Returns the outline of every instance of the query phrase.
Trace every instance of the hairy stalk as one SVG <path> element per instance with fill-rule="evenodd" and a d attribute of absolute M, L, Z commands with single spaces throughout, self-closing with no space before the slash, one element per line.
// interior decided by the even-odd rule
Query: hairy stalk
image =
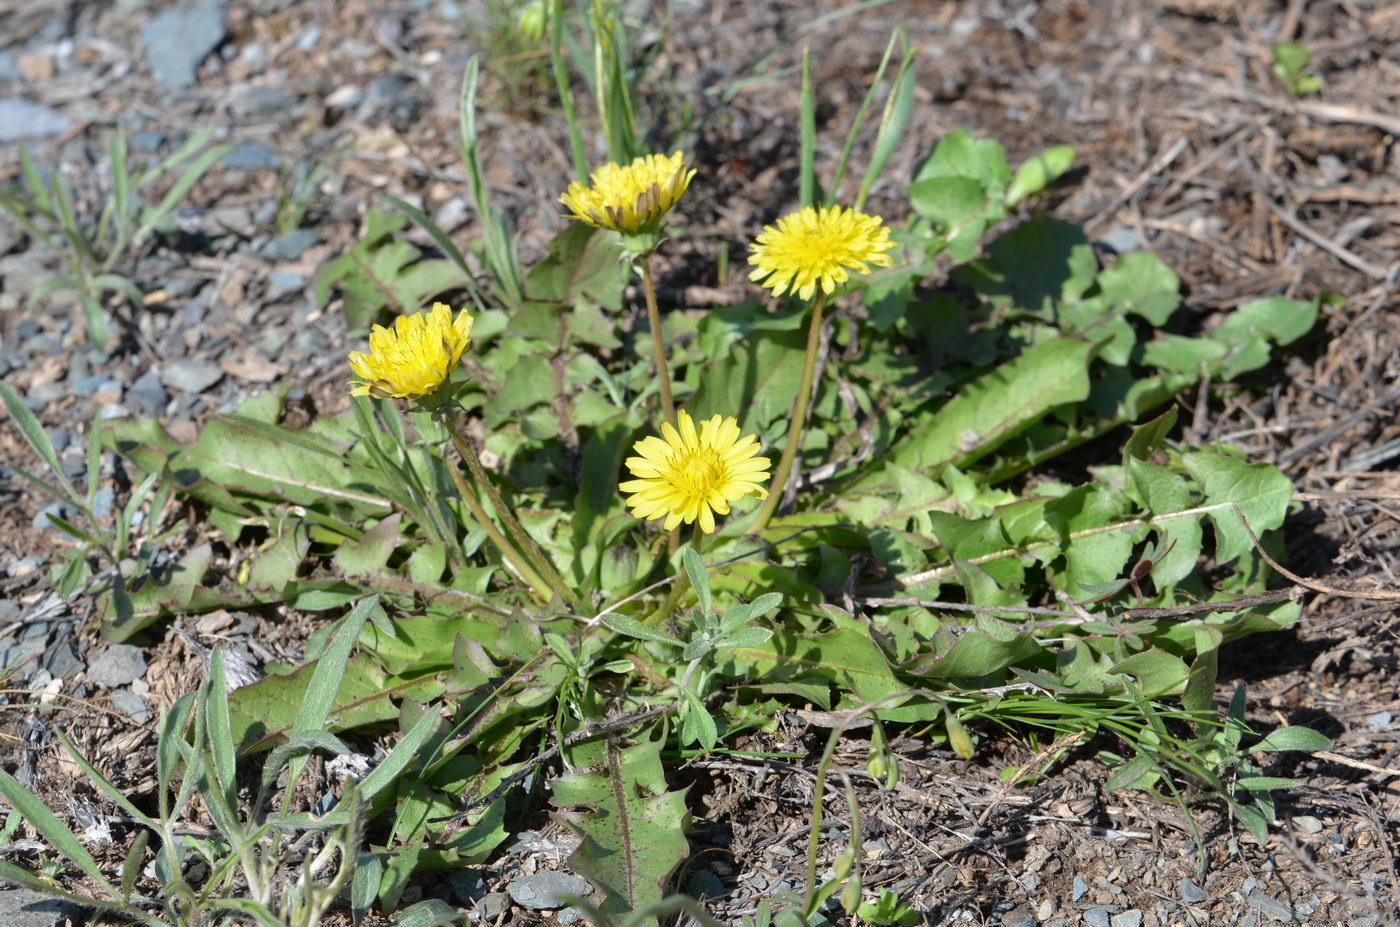
<path fill-rule="evenodd" d="M 789 421 L 789 429 L 787 441 L 771 484 L 772 489 L 761 507 L 750 531 L 754 533 L 761 532 L 772 518 L 785 492 L 805 428 L 805 423 L 814 375 L 822 325 L 825 294 L 819 289 L 813 307 L 801 379 Z"/>
<path fill-rule="evenodd" d="M 536 573 L 554 593 L 571 607 L 577 609 L 580 601 L 563 580 L 546 554 L 528 534 L 503 499 L 485 471 L 473 446 L 461 433 L 448 414 L 442 418 L 457 450 L 466 463 L 474 481 L 480 486 L 506 528 L 530 562 Z"/>
<path fill-rule="evenodd" d="M 651 254 L 641 257 L 642 278 L 648 316 L 648 322 L 650 326 L 663 415 L 666 421 L 674 425 L 676 421 L 675 407 L 672 393 L 658 306 L 651 269 Z"/>
<path fill-rule="evenodd" d="M 550 585 L 542 578 L 525 557 L 512 546 L 486 512 L 475 492 L 467 483 L 455 466 L 446 466 L 460 495 L 476 520 L 482 526 L 491 542 L 501 551 L 502 555 L 519 576 L 544 600 L 548 601 L 553 595 Z"/>

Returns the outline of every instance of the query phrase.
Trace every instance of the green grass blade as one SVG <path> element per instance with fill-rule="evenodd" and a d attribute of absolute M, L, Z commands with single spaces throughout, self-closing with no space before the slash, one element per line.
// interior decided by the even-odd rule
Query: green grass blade
<path fill-rule="evenodd" d="M 81 497 L 63 471 L 50 439 L 36 417 L 9 386 L 0 381 L 0 396 L 11 418 L 29 445 L 54 474 L 61 488 L 75 505 L 81 505 Z"/>
<path fill-rule="evenodd" d="M 409 203 L 391 195 L 385 194 L 385 198 L 416 222 L 435 242 L 464 274 L 467 290 L 478 311 L 484 311 L 485 307 L 480 291 L 476 284 L 474 274 L 461 251 L 450 238 L 425 212 Z"/>
<path fill-rule="evenodd" d="M 143 172 L 132 186 L 132 190 L 139 190 L 193 156 L 208 143 L 214 134 L 214 127 L 208 126 L 198 131 L 162 161 Z"/>
<path fill-rule="evenodd" d="M 93 285 L 102 291 L 114 291 L 119 292 L 126 296 L 137 309 L 145 309 L 144 294 L 128 279 L 118 274 L 101 274 L 93 278 Z"/>
<path fill-rule="evenodd" d="M 128 172 L 128 144 L 125 126 L 119 123 L 109 145 L 112 195 L 104 207 L 99 223 L 99 230 L 103 243 L 113 251 L 124 250 L 127 239 L 126 233 L 129 227 L 130 179 Z M 106 238 L 108 228 L 114 228 L 115 232 L 110 241 Z"/>
<path fill-rule="evenodd" d="M 581 124 L 576 112 L 570 80 L 562 52 L 562 42 L 564 27 L 563 0 L 552 0 L 550 16 L 551 31 L 550 48 L 551 65 L 558 96 L 569 130 L 570 144 L 575 177 L 579 181 L 586 180 L 588 173 L 588 163 L 585 153 Z"/>
<path fill-rule="evenodd" d="M 360 783 L 361 792 L 365 801 L 372 801 L 375 796 L 386 787 L 394 783 L 415 757 L 436 727 L 439 717 L 435 710 L 427 708 L 394 748 Z"/>
<path fill-rule="evenodd" d="M 850 155 L 875 97 L 883 82 L 885 72 L 892 57 L 896 42 L 902 37 L 902 27 L 897 27 L 890 37 L 869 89 L 862 102 L 853 120 L 831 181 L 830 189 L 833 197 L 838 196 Z"/>
<path fill-rule="evenodd" d="M 61 854 L 77 866 L 109 895 L 115 897 L 118 892 L 106 878 L 95 860 L 78 839 L 41 801 L 7 773 L 0 769 L 0 793 L 31 826 Z"/>
<path fill-rule="evenodd" d="M 916 50 L 906 48 L 906 52 L 895 75 L 891 91 L 885 105 L 868 166 L 857 196 L 854 209 L 863 210 L 873 183 L 879 178 L 902 139 L 912 108 L 916 78 L 914 66 Z M 903 39 L 903 34 L 901 30 L 898 35 Z"/>
<path fill-rule="evenodd" d="M 44 209 L 42 205 L 48 198 L 48 194 L 46 186 L 42 180 L 27 146 L 21 146 L 19 153 L 20 169 L 23 186 L 32 199 L 34 208 L 52 220 L 57 218 L 54 214 Z"/>
<path fill-rule="evenodd" d="M 215 647 L 210 656 L 206 709 L 206 734 L 210 753 L 213 759 L 213 772 L 225 804 L 232 809 L 237 809 L 237 787 L 235 761 L 235 747 L 229 706 L 224 651 Z"/>
<path fill-rule="evenodd" d="M 479 70 L 479 59 L 474 55 L 468 63 L 464 76 L 459 105 L 459 147 L 466 170 L 474 202 L 481 220 L 484 250 L 489 268 L 508 308 L 517 308 L 524 298 L 520 269 L 500 218 L 491 207 L 480 160 L 479 143 L 475 121 L 475 101 Z"/>
<path fill-rule="evenodd" d="M 147 211 L 140 226 L 132 238 L 133 244 L 139 244 L 159 225 L 163 222 L 211 166 L 234 149 L 233 145 L 222 144 L 209 149 L 200 155 L 171 187 L 158 205 L 152 210 Z"/>
<path fill-rule="evenodd" d="M 802 73 L 800 107 L 799 206 L 819 206 L 815 177 L 815 150 L 816 146 L 815 111 L 815 94 L 813 85 L 809 50 L 804 47 L 802 59 Z"/>

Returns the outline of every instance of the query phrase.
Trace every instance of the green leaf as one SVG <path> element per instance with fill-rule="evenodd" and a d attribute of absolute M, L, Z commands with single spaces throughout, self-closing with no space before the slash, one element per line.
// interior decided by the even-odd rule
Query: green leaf
<path fill-rule="evenodd" d="M 1070 145 L 1059 145 L 1048 148 L 1022 163 L 1004 196 L 1005 205 L 1013 208 L 1024 198 L 1042 191 L 1067 171 L 1072 164 L 1075 156 L 1075 150 Z"/>
<path fill-rule="evenodd" d="M 1305 784 L 1303 780 L 1279 777 L 1259 776 L 1245 776 L 1237 779 L 1235 785 L 1250 791 L 1266 791 L 1299 787 Z"/>
<path fill-rule="evenodd" d="M 660 754 L 661 740 L 645 740 L 623 749 L 612 740 L 581 745 L 571 755 L 572 771 L 550 782 L 559 821 L 583 839 L 568 865 L 591 882 L 603 896 L 598 908 L 606 914 L 626 915 L 663 899 L 668 879 L 690 852 L 684 834 L 689 822 L 684 791 L 667 791 Z"/>
<path fill-rule="evenodd" d="M 667 644 L 672 646 L 683 647 L 686 643 L 664 631 L 651 627 L 624 615 L 613 613 L 603 617 L 602 623 L 617 632 L 636 639 Z"/>
<path fill-rule="evenodd" d="M 982 236 L 989 224 L 996 219 L 995 211 L 990 208 L 994 203 L 981 183 L 973 178 L 954 176 L 928 178 L 910 185 L 906 190 L 912 207 L 935 225 L 951 259 L 958 263 L 966 262 L 975 256 Z"/>
<path fill-rule="evenodd" d="M 1250 748 L 1250 752 L 1275 752 L 1291 750 L 1311 753 L 1324 750 L 1329 750 L 1333 747 L 1330 739 L 1310 728 L 1298 726 L 1290 726 L 1277 729 L 1264 737 L 1259 743 Z"/>
<path fill-rule="evenodd" d="M 1092 345 L 1074 339 L 1056 339 L 1032 346 L 1017 357 L 961 389 L 957 395 L 892 449 L 892 461 L 910 470 L 924 471 L 952 461 L 962 468 L 991 451 L 1059 405 L 1083 400 L 1089 393 L 1089 366 L 1095 351 Z"/>
<path fill-rule="evenodd" d="M 1241 513 L 1257 537 L 1282 525 L 1293 490 L 1290 481 L 1276 468 L 1267 464 L 1251 464 L 1232 456 L 1211 452 L 1197 452 L 1183 455 L 1183 464 L 1204 490 L 1205 502 L 1216 531 L 1216 559 L 1222 563 L 1228 563 L 1253 547 L 1249 534 L 1241 520 Z"/>
<path fill-rule="evenodd" d="M 288 738 L 304 702 L 317 664 L 306 664 L 289 675 L 271 675 L 230 694 L 231 723 L 234 736 L 243 754 L 269 748 Z M 400 714 L 394 700 L 422 687 L 422 681 L 391 682 L 373 660 L 358 654 L 343 668 L 344 677 L 324 724 L 326 731 L 342 731 L 393 720 Z"/>
<path fill-rule="evenodd" d="M 1097 280 L 1102 296 L 1113 308 L 1140 316 L 1155 326 L 1165 325 L 1180 304 L 1180 278 L 1152 252 L 1139 252 L 1121 256 L 1109 267 L 1100 273 Z"/>
<path fill-rule="evenodd" d="M 1104 785 L 1104 790 L 1110 792 L 1136 788 L 1147 788 L 1160 774 L 1159 768 L 1153 757 L 1147 754 L 1139 754 L 1128 762 L 1117 768 Z"/>
<path fill-rule="evenodd" d="M 929 178 L 950 176 L 971 178 L 978 181 L 998 201 L 1011 176 L 1002 146 L 995 140 L 974 138 L 967 130 L 959 129 L 950 133 L 940 140 L 933 152 L 916 170 L 915 181 L 921 181 Z"/>
<path fill-rule="evenodd" d="M 118 893 L 104 875 L 101 868 L 75 835 L 36 797 L 5 771 L 0 770 L 0 795 L 56 850 L 81 870 L 109 895 L 115 897 Z"/>
<path fill-rule="evenodd" d="M 702 615 L 709 615 L 713 610 L 711 590 L 707 571 L 703 561 L 693 547 L 688 547 L 683 551 L 682 558 L 684 568 L 691 585 L 697 596 L 697 605 Z"/>
<path fill-rule="evenodd" d="M 213 551 L 208 543 L 189 550 L 176 566 L 163 570 L 159 575 L 145 577 L 128 590 L 117 587 L 105 601 L 103 635 L 114 642 L 123 642 L 139 631 L 163 617 L 184 613 L 193 600 L 212 559 Z"/>
<path fill-rule="evenodd" d="M 39 421 L 13 390 L 7 385 L 0 381 L 0 397 L 19 431 L 29 445 L 54 474 L 69 500 L 78 503 L 81 498 L 63 471 L 51 442 Z"/>

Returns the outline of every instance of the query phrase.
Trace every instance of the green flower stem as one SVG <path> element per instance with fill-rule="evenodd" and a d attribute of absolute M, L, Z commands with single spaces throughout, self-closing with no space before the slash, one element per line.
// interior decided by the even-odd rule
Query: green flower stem
<path fill-rule="evenodd" d="M 819 290 L 814 303 L 800 384 L 795 399 L 789 422 L 788 439 L 771 484 L 771 491 L 761 507 L 750 531 L 754 533 L 762 532 L 772 518 L 785 492 L 805 428 L 805 423 L 814 375 L 822 325 L 825 293 Z"/>
<path fill-rule="evenodd" d="M 657 301 L 651 269 L 651 253 L 641 257 L 642 279 L 651 333 L 660 392 L 662 411 L 665 420 L 673 425 L 676 423 L 676 417 Z"/>
<path fill-rule="evenodd" d="M 537 572 L 560 599 L 574 609 L 578 609 L 579 601 L 554 567 L 548 556 L 528 534 L 503 499 L 486 473 L 474 448 L 461 433 L 449 415 L 444 415 L 443 420 L 460 455 L 466 463 L 474 481 L 481 487 L 498 516 Z"/>
<path fill-rule="evenodd" d="M 509 564 L 537 595 L 547 601 L 554 595 L 550 587 L 539 575 L 525 558 L 509 543 L 495 523 L 487 514 L 479 499 L 455 466 L 449 464 L 446 468 L 453 479 L 459 494 L 475 519 L 483 528 L 491 541 L 500 551 Z"/>
<path fill-rule="evenodd" d="M 681 598 L 690 587 L 689 577 L 686 571 L 682 568 L 662 605 L 645 620 L 645 624 L 654 627 L 658 625 L 673 614 L 678 606 Z M 694 527 L 690 544 L 697 554 L 701 553 L 701 549 L 703 541 L 703 534 L 698 524 Z"/>

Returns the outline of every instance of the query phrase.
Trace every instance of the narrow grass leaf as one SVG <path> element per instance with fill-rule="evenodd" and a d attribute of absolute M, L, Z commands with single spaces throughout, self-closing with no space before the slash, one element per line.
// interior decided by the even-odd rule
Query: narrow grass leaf
<path fill-rule="evenodd" d="M 106 878 L 95 860 L 79 840 L 40 800 L 6 772 L 0 769 L 0 793 L 31 826 L 61 854 L 77 866 L 109 895 L 116 896 L 116 890 Z"/>
<path fill-rule="evenodd" d="M 207 727 L 206 733 L 209 749 L 213 759 L 213 771 L 225 803 L 231 808 L 237 808 L 237 787 L 235 763 L 235 747 L 230 716 L 225 661 L 225 652 L 216 646 L 210 656 L 205 710 Z"/>
<path fill-rule="evenodd" d="M 880 176 L 902 140 L 912 108 L 916 74 L 914 67 L 916 53 L 915 49 L 907 49 L 894 78 L 890 94 L 886 101 L 866 172 L 862 180 L 854 205 L 855 210 L 863 210 L 873 184 Z M 898 36 L 903 41 L 902 26 Z"/>
<path fill-rule="evenodd" d="M 415 723 L 388 755 L 361 781 L 360 788 L 365 801 L 371 801 L 386 787 L 396 782 L 400 775 L 417 756 L 420 749 L 432 734 L 441 718 L 432 708 L 424 710 Z"/>
<path fill-rule="evenodd" d="M 1276 730 L 1267 735 L 1257 744 L 1251 748 L 1250 752 L 1268 752 L 1289 751 L 1313 752 L 1331 749 L 1332 743 L 1330 739 L 1314 730 L 1306 727 L 1285 727 Z"/>
<path fill-rule="evenodd" d="M 53 472 L 69 500 L 77 504 L 81 498 L 63 471 L 50 439 L 36 417 L 9 386 L 0 381 L 0 395 L 10 416 L 26 441 L 35 452 Z"/>
<path fill-rule="evenodd" d="M 897 42 L 903 33 L 902 26 L 898 26 L 891 34 L 886 47 L 866 95 L 853 119 L 831 180 L 831 189 L 833 196 L 838 196 L 850 155 L 875 97 L 882 85 L 886 69 L 891 59 Z M 854 207 L 859 210 L 858 204 Z"/>
<path fill-rule="evenodd" d="M 165 220 L 209 168 L 220 159 L 234 150 L 234 145 L 222 144 L 207 150 L 194 161 L 171 187 L 158 205 L 145 213 L 142 224 L 133 236 L 133 244 L 140 243 L 145 237 Z"/>
<path fill-rule="evenodd" d="M 142 830 L 137 832 L 126 855 L 121 872 L 121 897 L 123 901 L 129 902 L 137 879 L 141 874 L 151 831 Z"/>

